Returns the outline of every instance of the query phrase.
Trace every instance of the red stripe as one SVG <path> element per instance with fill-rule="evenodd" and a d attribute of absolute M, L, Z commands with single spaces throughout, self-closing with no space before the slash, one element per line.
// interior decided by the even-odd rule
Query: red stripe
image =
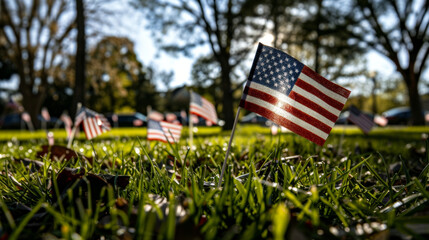
<path fill-rule="evenodd" d="M 292 131 L 313 142 L 321 146 L 325 143 L 326 140 L 316 135 L 310 131 L 298 125 L 283 117 L 282 117 L 267 109 L 252 103 L 242 100 L 240 104 L 240 106 L 241 106 L 248 110 L 256 113 L 269 119 L 275 123 L 285 127 Z"/>
<path fill-rule="evenodd" d="M 196 115 L 197 115 L 213 123 L 214 124 L 218 124 L 214 121 L 217 117 L 213 115 L 209 112 L 208 113 L 208 109 L 205 109 L 199 106 L 200 105 L 196 106 L 192 105 L 190 107 L 190 113 Z"/>
<path fill-rule="evenodd" d="M 282 102 L 283 105 L 282 108 L 284 110 L 298 118 L 310 124 L 324 132 L 328 134 L 329 134 L 332 128 L 316 118 L 290 105 L 286 103 Z M 261 99 L 272 104 L 273 105 L 278 105 L 279 101 L 277 98 L 271 95 L 256 89 L 249 88 L 247 91 L 247 94 L 256 98 Z"/>
<path fill-rule="evenodd" d="M 306 82 L 301 79 L 298 79 L 295 84 L 296 85 L 310 93 L 316 96 L 331 106 L 340 111 L 341 111 L 344 105 L 344 104 L 328 96 L 324 93 L 318 89 Z"/>
<path fill-rule="evenodd" d="M 328 111 L 319 105 L 315 103 L 303 96 L 293 91 L 291 91 L 289 95 L 289 97 L 293 99 L 297 102 L 309 108 L 323 116 L 333 122 L 336 122 L 338 118 L 338 116 Z"/>
<path fill-rule="evenodd" d="M 324 86 L 328 89 L 340 95 L 345 98 L 348 98 L 350 94 L 350 91 L 332 82 L 321 76 L 306 66 L 304 65 L 302 72 L 303 73 L 317 82 Z"/>
<path fill-rule="evenodd" d="M 90 119 L 86 118 L 82 121 L 84 121 L 84 126 L 83 124 L 85 134 L 87 139 L 91 139 L 93 135 L 91 129 L 88 125 L 90 124 Z"/>

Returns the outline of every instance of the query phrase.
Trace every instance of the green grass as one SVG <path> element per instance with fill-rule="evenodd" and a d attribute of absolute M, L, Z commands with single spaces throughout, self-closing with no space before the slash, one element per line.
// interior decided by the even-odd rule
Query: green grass
<path fill-rule="evenodd" d="M 70 239 L 87 238 L 127 239 L 282 239 L 286 238 L 359 239 L 391 237 L 425 239 L 429 235 L 428 186 L 429 160 L 426 153 L 427 128 L 400 128 L 376 129 L 367 136 L 352 127 L 334 129 L 323 148 L 291 133 L 286 133 L 276 136 L 269 135 L 269 129 L 255 126 L 238 126 L 222 188 L 216 188 L 229 135 L 218 128 L 198 128 L 194 141 L 194 148 L 190 148 L 186 141 L 187 129 L 183 131 L 182 141 L 176 145 L 145 141 L 145 129 L 116 129 L 92 141 L 83 140 L 83 133 L 73 145 L 75 151 L 94 157 L 92 164 L 82 159 L 51 161 L 48 156 L 38 159 L 36 153 L 46 141 L 44 131 L 19 135 L 14 132 L 1 132 L 0 155 L 0 237 L 15 239 L 48 237 Z M 59 131 L 54 133 L 60 146 L 66 144 L 63 133 Z M 124 188 L 119 184 L 120 176 L 130 176 L 129 184 Z M 27 165 L 23 158 L 42 161 L 43 166 L 36 168 L 34 162 Z M 97 178 L 108 173 L 114 181 L 108 184 Z M 70 168 L 75 170 L 66 181 L 60 175 Z"/>

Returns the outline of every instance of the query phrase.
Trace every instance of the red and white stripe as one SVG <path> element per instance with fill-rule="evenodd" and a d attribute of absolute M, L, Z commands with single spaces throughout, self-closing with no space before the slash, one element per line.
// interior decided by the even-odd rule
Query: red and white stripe
<path fill-rule="evenodd" d="M 350 91 L 322 77 L 309 68 L 304 66 L 289 96 L 252 81 L 248 81 L 246 85 L 240 106 L 259 114 L 269 119 L 275 123 L 288 129 L 314 142 L 319 145 L 323 145 L 336 121 L 350 93 Z"/>
<path fill-rule="evenodd" d="M 160 123 L 162 130 L 150 128 L 148 128 L 147 133 L 147 139 L 150 140 L 156 140 L 164 142 L 176 143 L 180 140 L 182 128 L 182 124 L 171 123 L 163 121 L 158 122 Z"/>
<path fill-rule="evenodd" d="M 83 121 L 83 126 L 86 137 L 89 140 L 101 134 L 110 130 L 110 125 L 105 117 L 101 116 L 96 116 L 94 117 L 86 117 Z"/>
<path fill-rule="evenodd" d="M 201 97 L 202 103 L 202 105 L 196 104 L 198 103 L 192 102 L 190 104 L 190 111 L 189 109 L 190 114 L 194 114 L 203 118 L 213 123 L 213 124 L 217 124 L 218 120 L 217 114 L 214 105 L 203 97 Z"/>

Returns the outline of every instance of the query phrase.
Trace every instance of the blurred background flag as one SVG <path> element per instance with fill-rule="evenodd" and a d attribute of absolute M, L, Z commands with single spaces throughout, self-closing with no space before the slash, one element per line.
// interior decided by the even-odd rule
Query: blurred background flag
<path fill-rule="evenodd" d="M 167 122 L 173 123 L 174 122 L 177 120 L 177 116 L 173 113 L 167 113 L 165 117 Z"/>
<path fill-rule="evenodd" d="M 47 122 L 48 121 L 50 121 L 51 117 L 50 119 L 50 115 L 48 109 L 45 107 L 43 107 L 41 111 L 41 113 L 43 120 Z"/>
<path fill-rule="evenodd" d="M 377 114 L 374 118 L 374 123 L 378 124 L 378 125 L 383 127 L 387 125 L 388 123 L 388 119 L 386 117 L 378 115 Z"/>
<path fill-rule="evenodd" d="M 349 111 L 350 113 L 348 119 L 349 120 L 359 127 L 365 134 L 368 134 L 371 130 L 374 125 L 374 123 L 372 119 L 360 111 L 359 109 L 352 105 L 351 107 L 350 105 Z"/>
<path fill-rule="evenodd" d="M 240 106 L 246 109 L 259 114 L 279 125 L 285 127 L 319 145 L 323 145 L 349 96 L 350 91 L 324 78 L 297 60 L 282 51 L 264 45 L 260 43 L 241 99 Z"/>
<path fill-rule="evenodd" d="M 178 142 L 180 139 L 181 134 L 182 126 L 181 124 L 169 123 L 170 122 L 161 121 L 149 120 L 148 122 L 147 135 L 147 139 L 150 140 L 158 140 L 158 141 L 174 143 Z"/>
<path fill-rule="evenodd" d="M 34 129 L 34 127 L 32 123 L 30 114 L 28 112 L 24 112 L 21 114 L 21 118 L 25 123 L 28 127 L 30 131 L 33 131 Z"/>
<path fill-rule="evenodd" d="M 64 124 L 65 129 L 67 134 L 67 138 L 70 138 L 72 131 L 72 125 L 73 123 L 70 117 L 67 113 L 64 112 L 60 117 L 60 119 Z"/>
<path fill-rule="evenodd" d="M 109 122 L 108 121 L 103 115 L 84 107 L 82 107 L 78 113 L 75 119 L 75 127 L 79 126 L 83 121 L 83 128 L 87 139 L 89 140 L 105 132 L 110 131 L 111 127 Z"/>
<path fill-rule="evenodd" d="M 164 115 L 162 113 L 155 111 L 151 110 L 148 114 L 148 117 L 146 118 L 151 119 L 156 121 L 160 121 L 164 120 Z"/>
<path fill-rule="evenodd" d="M 199 116 L 213 123 L 213 124 L 217 124 L 218 120 L 216 111 L 214 105 L 210 102 L 196 93 L 192 92 L 191 91 L 190 111 L 189 109 L 190 114 L 194 114 Z"/>

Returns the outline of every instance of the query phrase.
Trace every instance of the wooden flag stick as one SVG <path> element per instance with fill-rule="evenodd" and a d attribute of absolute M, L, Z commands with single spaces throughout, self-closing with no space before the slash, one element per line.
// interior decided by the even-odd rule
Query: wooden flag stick
<path fill-rule="evenodd" d="M 240 111 L 240 109 L 242 108 L 238 107 L 236 115 L 231 133 L 230 139 L 228 145 L 228 146 L 225 157 L 223 164 L 221 173 L 218 184 L 218 187 L 221 187 L 221 185 L 223 177 L 225 171 L 230 150 L 232 141 L 234 136 L 235 130 L 239 115 Z"/>
<path fill-rule="evenodd" d="M 74 124 L 70 137 L 68 140 L 67 148 L 71 148 L 71 145 L 72 143 L 77 130 L 77 128 L 76 124 Z M 81 108 L 82 104 L 79 102 L 77 106 L 76 116 L 78 114 Z"/>

